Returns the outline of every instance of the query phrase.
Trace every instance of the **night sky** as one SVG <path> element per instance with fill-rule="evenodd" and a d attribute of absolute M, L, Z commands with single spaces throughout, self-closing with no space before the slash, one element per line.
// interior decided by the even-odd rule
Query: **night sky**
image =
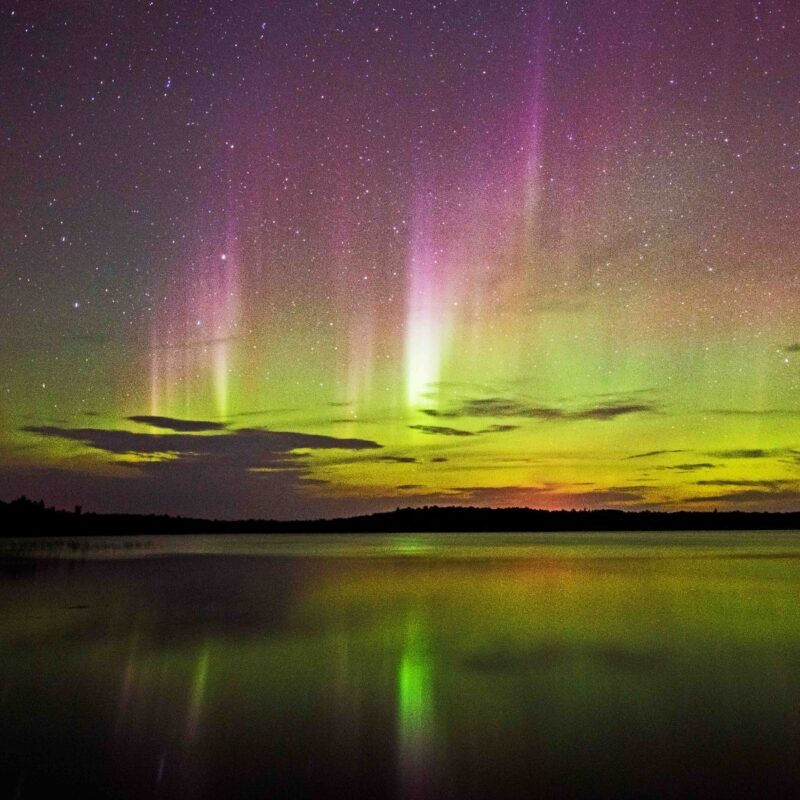
<path fill-rule="evenodd" d="M 256 2 L 28 0 L 6 3 L 0 12 L 0 338 L 0 498 L 27 495 L 66 507 L 233 517 L 308 517 L 429 504 L 784 510 L 800 508 L 800 8 L 796 0 L 501 2 Z"/>

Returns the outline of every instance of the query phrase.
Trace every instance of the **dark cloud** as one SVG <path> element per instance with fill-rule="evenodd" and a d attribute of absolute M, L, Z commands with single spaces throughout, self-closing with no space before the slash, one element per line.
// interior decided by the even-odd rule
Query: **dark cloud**
<path fill-rule="evenodd" d="M 364 455 L 360 454 L 354 455 L 344 455 L 340 457 L 326 458 L 324 463 L 327 465 L 344 466 L 342 465 L 383 463 L 398 464 L 415 464 L 420 462 L 417 458 L 409 456 L 387 455 Z"/>
<path fill-rule="evenodd" d="M 129 421 L 164 429 L 180 432 L 200 432 L 207 431 L 222 430 L 227 427 L 225 423 L 207 421 L 178 419 L 169 417 L 137 415 L 128 417 Z"/>
<path fill-rule="evenodd" d="M 402 484 L 395 487 L 396 489 L 405 491 L 408 490 L 412 490 L 422 488 L 424 487 L 420 484 Z"/>
<path fill-rule="evenodd" d="M 692 464 L 668 464 L 662 467 L 653 467 L 653 469 L 664 470 L 669 470 L 677 472 L 693 472 L 698 469 L 714 469 L 718 464 L 713 464 L 709 461 L 700 461 Z"/>
<path fill-rule="evenodd" d="M 561 418 L 563 412 L 558 409 L 538 407 L 511 400 L 495 397 L 469 400 L 458 407 L 450 410 L 443 411 L 432 409 L 422 409 L 423 413 L 433 417 L 453 418 L 462 417 L 520 417 L 554 419 Z"/>
<path fill-rule="evenodd" d="M 655 411 L 655 407 L 648 403 L 616 402 L 605 402 L 582 409 L 572 410 L 531 404 L 501 397 L 493 397 L 468 400 L 457 407 L 449 410 L 421 409 L 428 416 L 444 418 L 483 417 L 497 418 L 508 417 L 563 421 L 582 420 L 612 420 L 620 416 L 641 413 L 651 413 Z"/>
<path fill-rule="evenodd" d="M 338 438 L 305 433 L 256 429 L 238 429 L 202 435 L 183 433 L 145 433 L 94 428 L 72 428 L 52 426 L 28 426 L 25 431 L 37 436 L 72 441 L 117 457 L 111 463 L 120 468 L 113 474 L 92 474 L 74 469 L 0 470 L 0 487 L 5 494 L 24 493 L 46 497 L 52 502 L 82 502 L 86 508 L 110 511 L 183 514 L 233 518 L 252 516 L 283 518 L 316 516 L 343 511 L 334 499 L 315 496 L 312 488 L 321 482 L 311 474 L 311 451 L 370 451 L 382 446 L 371 440 Z M 86 468 L 97 468 L 95 462 Z"/>
<path fill-rule="evenodd" d="M 701 469 L 709 469 L 714 468 L 718 465 L 708 462 L 701 462 L 697 463 L 685 463 L 673 465 L 660 466 L 655 468 L 659 470 L 689 472 Z"/>
<path fill-rule="evenodd" d="M 785 479 L 765 480 L 746 480 L 719 479 L 717 480 L 697 480 L 694 485 L 706 486 L 725 487 L 754 487 L 776 491 L 788 485 L 793 485 L 798 484 L 798 480 Z"/>
<path fill-rule="evenodd" d="M 672 450 L 665 449 L 661 450 L 657 450 L 634 454 L 625 458 L 629 460 L 653 457 L 668 454 L 679 454 L 687 451 L 678 449 Z"/>
<path fill-rule="evenodd" d="M 520 429 L 520 425 L 506 424 L 497 424 L 489 426 L 478 431 L 478 433 L 496 433 L 509 432 Z"/>
<path fill-rule="evenodd" d="M 610 392 L 604 392 L 594 393 L 588 396 L 599 398 L 612 398 L 616 401 L 620 402 L 624 399 L 628 400 L 633 397 L 649 396 L 657 392 L 658 388 L 657 386 L 651 386 L 638 389 L 625 391 L 624 394 L 618 391 Z"/>
<path fill-rule="evenodd" d="M 183 433 L 151 434 L 96 428 L 68 428 L 52 426 L 28 426 L 21 430 L 40 436 L 57 438 L 79 442 L 93 448 L 120 455 L 151 455 L 168 454 L 176 458 L 196 459 L 201 458 L 219 458 L 231 460 L 245 467 L 255 467 L 273 464 L 276 456 L 283 458 L 298 450 L 335 449 L 359 450 L 381 448 L 375 441 L 357 439 L 342 439 L 323 435 L 244 428 L 206 436 L 197 436 Z"/>
<path fill-rule="evenodd" d="M 711 452 L 707 455 L 720 458 L 741 459 L 762 459 L 784 457 L 789 457 L 795 459 L 800 457 L 800 450 L 793 448 L 781 448 L 769 449 L 753 448 L 751 449 L 735 449 Z"/>
<path fill-rule="evenodd" d="M 577 419 L 610 420 L 625 415 L 654 412 L 655 408 L 649 404 L 642 403 L 632 404 L 615 404 L 604 405 L 578 412 L 571 413 L 568 418 Z"/>
<path fill-rule="evenodd" d="M 776 451 L 762 449 L 738 449 L 734 450 L 727 450 L 711 452 L 709 455 L 719 458 L 746 459 L 758 459 L 771 457 L 779 452 Z"/>
<path fill-rule="evenodd" d="M 708 496 L 702 496 L 687 498 L 684 502 L 691 504 L 708 504 L 715 503 L 728 505 L 734 507 L 749 504 L 758 503 L 760 508 L 778 510 L 791 510 L 796 511 L 800 505 L 800 491 L 793 489 L 789 489 L 773 491 L 753 488 L 730 493 Z"/>
<path fill-rule="evenodd" d="M 428 425 L 418 425 L 409 425 L 411 429 L 419 430 L 425 433 L 460 437 L 481 435 L 485 434 L 510 432 L 519 429 L 520 425 L 508 424 L 495 424 L 484 427 L 474 431 L 470 431 L 446 426 Z"/>
<path fill-rule="evenodd" d="M 761 459 L 787 457 L 794 459 L 800 458 L 800 450 L 793 448 L 755 449 L 737 449 L 714 452 L 707 454 L 715 457 L 737 459 Z"/>
<path fill-rule="evenodd" d="M 476 436 L 474 432 L 444 426 L 410 425 L 409 428 L 420 431 L 424 433 L 461 437 Z"/>
<path fill-rule="evenodd" d="M 588 507 L 586 508 L 606 507 L 610 504 L 629 504 L 644 501 L 645 497 L 636 485 L 632 487 L 611 487 L 603 489 L 581 492 L 568 491 L 554 496 L 568 503 L 569 507 L 576 508 Z"/>
<path fill-rule="evenodd" d="M 447 462 L 450 460 L 448 458 L 444 457 L 434 457 L 430 459 L 431 463 L 442 463 Z"/>
<path fill-rule="evenodd" d="M 447 490 L 450 500 L 456 500 L 461 503 L 502 507 L 519 506 L 550 508 L 605 508 L 615 504 L 628 505 L 642 502 L 644 498 L 639 486 L 623 486 L 592 490 L 576 490 L 574 485 L 550 483 L 537 486 L 522 486 L 516 485 L 497 487 L 457 487 Z"/>

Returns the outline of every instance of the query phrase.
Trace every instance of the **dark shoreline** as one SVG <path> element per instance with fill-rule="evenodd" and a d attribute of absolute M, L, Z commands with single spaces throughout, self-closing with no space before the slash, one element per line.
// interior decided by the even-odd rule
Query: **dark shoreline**
<path fill-rule="evenodd" d="M 0 502 L 0 523 L 3 527 L 3 538 L 64 536 L 117 536 L 141 534 L 341 533 L 552 532 L 779 530 L 800 530 L 800 512 L 756 512 L 726 511 L 700 512 L 686 511 L 666 512 L 644 511 L 628 512 L 614 509 L 555 511 L 524 508 L 443 507 L 399 508 L 394 511 L 343 518 L 287 521 L 254 519 L 230 521 L 162 515 L 102 514 L 63 511 L 22 497 L 10 503 Z"/>

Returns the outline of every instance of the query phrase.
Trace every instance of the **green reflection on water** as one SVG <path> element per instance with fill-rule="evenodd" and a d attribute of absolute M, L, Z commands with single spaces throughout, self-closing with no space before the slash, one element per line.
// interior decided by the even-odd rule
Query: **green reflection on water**
<path fill-rule="evenodd" d="M 190 740 L 196 735 L 204 703 L 209 669 L 209 651 L 206 645 L 199 655 L 194 673 L 187 724 L 187 736 Z"/>
<path fill-rule="evenodd" d="M 434 695 L 433 662 L 421 620 L 413 617 L 409 622 L 398 670 L 398 724 L 400 781 L 403 797 L 422 797 L 431 778 L 430 773 L 434 756 L 433 750 L 434 722 Z"/>
<path fill-rule="evenodd" d="M 216 799 L 235 787 L 251 796 L 472 797 L 528 795 L 653 796 L 668 783 L 676 796 L 698 795 L 698 787 L 759 789 L 760 797 L 781 786 L 785 797 L 800 786 L 800 534 L 755 534 L 445 537 L 361 537 L 261 539 L 211 540 L 167 540 L 81 561 L 23 554 L 0 584 L 0 738 L 7 743 L 0 792 L 29 797 L 69 783 L 86 796 L 159 797 Z"/>

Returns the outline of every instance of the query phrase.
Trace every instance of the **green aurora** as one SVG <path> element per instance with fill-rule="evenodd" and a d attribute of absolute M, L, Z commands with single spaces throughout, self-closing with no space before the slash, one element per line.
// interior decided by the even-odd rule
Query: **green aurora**
<path fill-rule="evenodd" d="M 589 8 L 535 4 L 429 8 L 310 9 L 304 25 L 285 28 L 279 10 L 244 1 L 224 24 L 207 8 L 187 9 L 174 28 L 169 13 L 34 7 L 9 18 L 0 111 L 9 122 L 2 179 L 0 261 L 5 311 L 0 320 L 0 497 L 27 495 L 66 507 L 229 517 L 316 517 L 428 504 L 786 510 L 800 507 L 800 271 L 797 214 L 800 203 L 796 46 L 800 33 L 792 3 L 776 3 L 756 20 L 748 3 L 684 10 L 653 1 L 625 13 L 604 0 Z M 130 31 L 130 49 L 108 31 Z"/>

